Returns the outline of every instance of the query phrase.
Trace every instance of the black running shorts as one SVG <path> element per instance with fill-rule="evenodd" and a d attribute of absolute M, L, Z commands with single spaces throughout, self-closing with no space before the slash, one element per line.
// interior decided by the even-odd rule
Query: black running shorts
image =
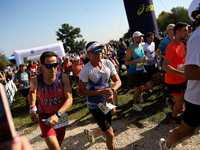
<path fill-rule="evenodd" d="M 99 109 L 89 109 L 96 122 L 103 132 L 107 131 L 111 126 L 111 111 L 109 111 L 106 115 Z"/>
<path fill-rule="evenodd" d="M 140 80 L 144 81 L 145 83 L 145 84 L 149 81 L 151 80 L 147 72 L 145 70 L 143 73 L 139 74 L 131 74 L 132 81 L 134 85 L 134 87 L 140 87 L 141 83 L 140 85 Z"/>
<path fill-rule="evenodd" d="M 185 106 L 186 108 L 183 115 L 183 121 L 189 126 L 194 127 L 198 127 L 200 124 L 200 118 L 198 118 L 200 115 L 199 116 L 200 112 L 200 105 L 196 105 L 189 102 L 185 100 Z"/>
<path fill-rule="evenodd" d="M 20 93 L 24 96 L 22 97 L 27 97 L 29 93 L 29 89 L 30 89 L 29 87 L 28 89 L 20 90 Z"/>

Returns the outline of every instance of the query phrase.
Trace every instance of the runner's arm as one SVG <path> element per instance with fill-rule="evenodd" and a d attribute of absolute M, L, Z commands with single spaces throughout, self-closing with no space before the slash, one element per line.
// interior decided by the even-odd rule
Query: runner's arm
<path fill-rule="evenodd" d="M 36 96 L 37 82 L 37 77 L 35 76 L 33 77 L 31 77 L 30 80 L 30 85 L 29 96 L 30 106 L 35 106 L 36 108 L 35 104 L 36 106 Z M 31 112 L 30 114 L 30 118 L 32 122 L 35 122 L 36 120 L 36 112 Z"/>
<path fill-rule="evenodd" d="M 86 88 L 87 84 L 87 82 L 85 82 L 79 81 L 78 88 L 78 92 L 79 96 L 90 96 L 105 95 L 112 95 L 113 93 L 111 89 L 109 88 L 108 88 L 101 90 L 89 90 Z"/>
<path fill-rule="evenodd" d="M 121 84 L 121 82 L 120 78 L 118 74 L 114 74 L 116 75 L 112 75 L 111 77 L 115 84 L 112 86 L 112 90 L 113 88 L 115 92 L 116 91 L 120 88 Z"/>
<path fill-rule="evenodd" d="M 161 49 L 157 49 L 155 54 L 160 57 L 164 59 L 166 57 L 162 54 L 161 53 Z"/>
<path fill-rule="evenodd" d="M 172 74 L 179 75 L 183 77 L 184 77 L 184 72 L 176 69 L 174 68 L 170 65 L 169 65 L 171 61 L 166 59 L 164 59 L 162 67 L 163 71 L 164 69 L 167 73 L 168 72 Z"/>
<path fill-rule="evenodd" d="M 187 80 L 200 80 L 200 67 L 196 65 L 185 65 L 185 68 L 184 75 Z"/>
<path fill-rule="evenodd" d="M 126 65 L 132 65 L 138 63 L 144 63 L 145 62 L 145 58 L 141 58 L 137 60 L 131 60 L 131 57 L 134 55 L 133 48 L 132 46 L 129 46 L 126 53 L 125 62 Z"/>

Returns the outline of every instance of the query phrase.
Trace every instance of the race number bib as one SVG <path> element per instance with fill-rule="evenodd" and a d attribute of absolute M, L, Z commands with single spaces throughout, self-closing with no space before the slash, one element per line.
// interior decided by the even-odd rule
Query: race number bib
<path fill-rule="evenodd" d="M 137 63 L 136 68 L 137 72 L 138 71 L 143 69 L 143 65 L 145 64 L 141 63 Z"/>
<path fill-rule="evenodd" d="M 96 106 L 98 106 L 104 114 L 106 114 L 111 110 L 116 107 L 115 105 L 108 103 L 107 102 L 106 106 L 102 103 L 100 103 Z"/>
<path fill-rule="evenodd" d="M 37 72 L 36 71 L 35 67 L 34 69 L 31 69 L 31 73 Z"/>
<path fill-rule="evenodd" d="M 65 112 L 59 119 L 58 123 L 52 128 L 56 129 L 60 128 L 69 124 L 67 112 Z"/>
<path fill-rule="evenodd" d="M 21 78 L 22 81 L 28 80 L 28 75 L 22 75 Z"/>
<path fill-rule="evenodd" d="M 178 70 L 183 71 L 184 71 L 184 64 L 179 64 L 181 65 L 178 65 L 177 69 L 178 67 Z"/>

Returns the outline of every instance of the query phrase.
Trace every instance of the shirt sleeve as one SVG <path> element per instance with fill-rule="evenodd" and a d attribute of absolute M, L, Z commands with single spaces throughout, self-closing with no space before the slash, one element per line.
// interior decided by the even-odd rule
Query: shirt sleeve
<path fill-rule="evenodd" d="M 88 82 L 88 75 L 87 66 L 83 66 L 83 67 L 80 72 L 79 75 L 79 81 L 84 82 Z"/>
<path fill-rule="evenodd" d="M 170 43 L 167 48 L 166 51 L 165 59 L 172 61 L 172 60 L 174 53 L 174 49 L 170 48 L 172 47 L 172 44 Z"/>
<path fill-rule="evenodd" d="M 200 44 L 199 40 L 200 42 L 200 37 L 195 37 L 197 38 L 193 38 L 190 42 L 189 44 L 188 42 L 187 48 L 187 52 L 185 65 L 196 65 L 200 66 L 200 52 L 199 50 Z"/>
<path fill-rule="evenodd" d="M 162 41 L 161 41 L 158 47 L 158 50 L 159 48 L 162 52 L 164 49 L 165 45 L 163 44 L 166 44 Z"/>
<path fill-rule="evenodd" d="M 108 66 L 110 69 L 110 74 L 111 76 L 117 74 L 116 70 L 112 62 L 108 60 L 107 59 Z"/>

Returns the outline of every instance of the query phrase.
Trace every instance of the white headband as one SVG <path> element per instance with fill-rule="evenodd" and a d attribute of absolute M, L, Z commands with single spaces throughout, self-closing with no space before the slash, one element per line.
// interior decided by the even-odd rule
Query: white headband
<path fill-rule="evenodd" d="M 88 51 L 97 47 L 101 45 L 98 43 L 94 43 L 90 45 L 87 49 L 87 51 Z"/>

